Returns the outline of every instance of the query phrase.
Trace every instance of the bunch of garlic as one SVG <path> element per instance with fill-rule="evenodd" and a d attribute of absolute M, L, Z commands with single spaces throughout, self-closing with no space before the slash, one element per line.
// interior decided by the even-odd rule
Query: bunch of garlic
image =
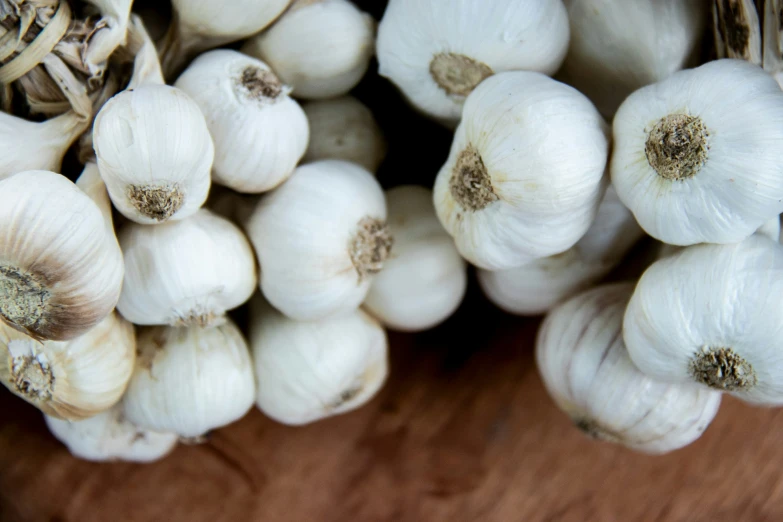
<path fill-rule="evenodd" d="M 380 74 L 394 83 L 417 109 L 450 125 L 459 120 L 465 98 L 485 79 L 495 73 L 513 70 L 528 70 L 552 74 L 558 69 L 566 54 L 569 38 L 568 14 L 561 0 L 468 0 L 457 2 L 445 0 L 390 0 L 378 29 L 377 52 Z"/>
<path fill-rule="evenodd" d="M 215 328 L 161 326 L 141 328 L 138 334 L 138 355 L 135 369 L 123 401 L 125 419 L 136 425 L 154 431 L 175 433 L 185 439 L 196 440 L 210 431 L 238 420 L 252 407 L 255 395 L 255 383 L 252 364 L 246 341 L 234 323 L 229 320 Z"/>
<path fill-rule="evenodd" d="M 293 4 L 277 22 L 265 31 L 249 40 L 242 48 L 242 52 L 268 63 L 286 84 L 293 86 L 293 95 L 300 98 L 323 99 L 344 95 L 357 85 L 366 72 L 374 49 L 374 20 L 367 14 L 362 12 L 349 0 L 294 0 Z"/>
<path fill-rule="evenodd" d="M 177 80 L 175 86 L 191 96 L 204 114 L 215 148 L 215 156 L 212 173 L 212 180 L 240 192 L 257 193 L 271 190 L 288 178 L 307 149 L 308 137 L 308 121 L 300 106 L 288 96 L 290 90 L 265 63 L 232 50 L 216 50 L 200 55 Z"/>
<path fill-rule="evenodd" d="M 454 238 L 461 255 L 478 267 L 490 270 L 514 268 L 536 259 L 553 255 L 569 249 L 583 236 L 594 219 L 607 182 L 604 176 L 609 146 L 605 123 L 589 100 L 571 87 L 534 72 L 513 71 L 497 74 L 483 81 L 467 98 L 461 122 L 456 132 L 448 159 L 440 171 L 435 182 L 434 199 L 438 216 L 446 229 Z"/>
<path fill-rule="evenodd" d="M 285 317 L 260 298 L 252 302 L 250 341 L 258 386 L 256 400 L 258 406 L 266 415 L 279 422 L 291 425 L 302 425 L 353 410 L 368 402 L 382 387 L 388 372 L 388 350 L 386 334 L 381 326 L 361 310 L 319 321 L 298 322 Z"/>
<path fill-rule="evenodd" d="M 431 328 L 448 318 L 462 302 L 467 286 L 467 267 L 450 238 L 439 223 L 433 207 L 431 190 L 416 186 L 400 186 L 388 191 L 386 196 L 388 209 L 387 223 L 395 242 L 393 253 L 386 262 L 383 271 L 375 276 L 363 306 L 385 325 L 395 330 L 418 331 Z"/>
<path fill-rule="evenodd" d="M 622 340 L 623 312 L 633 289 L 633 284 L 622 283 L 598 287 L 575 297 L 553 309 L 542 325 L 536 341 L 536 361 L 546 388 L 559 407 L 569 416 L 577 427 L 591 437 L 623 445 L 642 452 L 660 454 L 688 445 L 701 435 L 717 413 L 721 397 L 720 393 L 691 386 L 658 381 L 641 373 L 631 361 Z"/>
<path fill-rule="evenodd" d="M 547 312 L 558 303 L 579 293 L 593 285 L 616 267 L 634 244 L 643 236 L 643 232 L 628 209 L 620 202 L 614 189 L 610 184 L 599 207 L 597 216 L 585 235 L 570 249 L 562 253 L 536 260 L 516 268 L 494 271 L 478 270 L 478 280 L 484 292 L 491 301 L 504 310 L 518 315 L 535 315 Z"/>
<path fill-rule="evenodd" d="M 386 223 L 387 211 L 383 191 L 372 174 L 356 164 L 335 160 L 324 160 L 300 166 L 286 183 L 262 197 L 247 224 L 248 234 L 255 248 L 261 268 L 260 288 L 270 303 L 289 317 L 299 320 L 316 320 L 350 312 L 358 307 L 367 295 L 374 275 L 380 272 L 392 249 L 393 240 Z"/>

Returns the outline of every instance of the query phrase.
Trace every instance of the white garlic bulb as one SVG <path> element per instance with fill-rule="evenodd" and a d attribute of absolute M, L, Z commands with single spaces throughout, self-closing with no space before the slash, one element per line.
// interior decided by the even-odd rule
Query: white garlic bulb
<path fill-rule="evenodd" d="M 385 264 L 383 271 L 375 276 L 364 304 L 365 308 L 385 325 L 396 330 L 417 331 L 431 328 L 448 318 L 459 306 L 465 294 L 467 283 L 467 266 L 459 254 L 451 238 L 440 225 L 434 210 L 431 190 L 416 186 L 401 186 L 387 191 L 388 218 L 387 222 L 394 241 L 394 251 Z"/>
<path fill-rule="evenodd" d="M 385 139 L 369 108 L 352 96 L 345 96 L 339 98 L 309 102 L 302 106 L 309 122 L 310 138 L 304 161 L 315 161 L 323 159 L 339 159 L 356 163 L 375 173 L 385 157 L 387 149 Z"/>
<path fill-rule="evenodd" d="M 0 315 L 7 324 L 37 339 L 58 340 L 71 339 L 86 332 L 106 317 L 114 309 L 120 294 L 124 269 L 120 249 L 98 206 L 64 176 L 46 171 L 29 171 L 19 173 L 0 181 L 0 294 Z"/>
<path fill-rule="evenodd" d="M 215 158 L 212 173 L 212 180 L 240 192 L 257 193 L 272 189 L 289 177 L 304 154 L 308 143 L 308 121 L 302 109 L 289 95 L 290 88 L 284 85 L 265 63 L 233 50 L 214 50 L 199 56 L 178 79 L 175 86 L 190 95 L 204 113 L 215 147 Z"/>
<path fill-rule="evenodd" d="M 315 320 L 352 311 L 363 302 L 375 274 L 380 272 L 392 248 L 393 240 L 386 225 L 386 205 L 383 191 L 373 175 L 356 164 L 335 160 L 324 160 L 300 166 L 285 184 L 262 198 L 249 220 L 247 231 L 257 253 L 261 269 L 261 289 L 270 303 L 289 317 L 299 320 Z"/>
<path fill-rule="evenodd" d="M 680 71 L 663 81 L 638 90 L 622 104 L 614 119 L 614 145 L 611 163 L 612 181 L 622 202 L 631 209 L 642 228 L 657 240 L 676 245 L 689 245 L 699 243 L 734 243 L 750 235 L 766 221 L 783 212 L 783 178 L 780 167 L 783 163 L 783 93 L 773 78 L 760 68 L 744 61 L 727 59 L 710 62 L 692 70 Z"/>
<path fill-rule="evenodd" d="M 690 247 L 657 261 L 645 271 L 636 288 L 625 315 L 623 333 L 631 357 L 640 370 L 654 378 L 674 382 L 693 383 L 727 392 L 747 402 L 763 405 L 783 405 L 783 362 L 780 357 L 783 295 L 783 246 L 755 234 L 741 243 L 726 245 L 699 245 Z"/>
<path fill-rule="evenodd" d="M 247 41 L 241 51 L 260 59 L 269 64 L 285 83 L 293 87 L 293 95 L 299 98 L 322 99 L 344 95 L 357 85 L 366 72 L 374 50 L 374 21 L 368 14 L 364 13 L 348 0 L 295 0 L 290 9 L 270 28 Z"/>
<path fill-rule="evenodd" d="M 125 259 L 126 270 L 124 284 L 117 308 L 124 317 L 138 325 L 209 326 L 222 323 L 226 312 L 241 305 L 249 299 L 257 286 L 256 263 L 251 245 L 238 226 L 206 209 L 202 209 L 190 218 L 157 226 L 147 226 L 130 223 L 122 229 L 119 240 Z"/>
<path fill-rule="evenodd" d="M 393 82 L 418 110 L 449 123 L 459 120 L 465 99 L 482 80 L 495 73 L 512 70 L 528 70 L 552 74 L 558 69 L 566 54 L 569 38 L 568 13 L 560 0 L 464 0 L 457 2 L 446 0 L 390 0 L 378 29 L 377 52 L 380 74 Z"/>
<path fill-rule="evenodd" d="M 594 219 L 607 182 L 604 176 L 608 152 L 608 132 L 602 118 L 587 98 L 571 87 L 534 72 L 513 71 L 497 74 L 483 81 L 470 95 L 465 104 L 462 121 L 456 132 L 448 159 L 440 171 L 435 182 L 434 199 L 438 216 L 446 229 L 454 238 L 461 255 L 478 267 L 490 270 L 514 268 L 532 260 L 557 254 L 571 248 L 585 233 Z"/>
<path fill-rule="evenodd" d="M 507 312 L 522 315 L 535 315 L 547 312 L 558 303 L 587 289 L 609 273 L 623 258 L 634 244 L 643 236 L 643 232 L 628 209 L 620 201 L 610 184 L 599 207 L 597 216 L 585 235 L 570 249 L 560 254 L 536 260 L 516 268 L 496 271 L 478 270 L 478 280 L 489 300 Z"/>
<path fill-rule="evenodd" d="M 258 385 L 257 405 L 266 415 L 279 422 L 291 425 L 302 425 L 353 410 L 367 403 L 381 388 L 388 374 L 388 345 L 386 335 L 382 327 L 361 310 L 337 317 L 313 322 L 298 322 L 287 318 L 260 299 L 253 301 L 250 339 Z"/>
<path fill-rule="evenodd" d="M 640 87 L 662 80 L 695 61 L 701 45 L 707 15 L 706 2 L 674 0 L 565 0 L 570 22 L 570 41 L 569 50 L 559 76 L 590 98 L 605 117 L 611 118 L 624 99 Z"/>
<path fill-rule="evenodd" d="M 658 381 L 641 373 L 632 363 L 621 337 L 624 309 L 633 290 L 633 284 L 623 283 L 602 286 L 576 296 L 552 310 L 540 328 L 536 343 L 536 358 L 538 367 L 547 390 L 557 404 L 573 421 L 577 427 L 591 437 L 623 445 L 638 451 L 654 454 L 665 453 L 688 445 L 700 436 L 717 413 L 721 398 L 720 393 L 685 384 L 675 384 Z"/>
<path fill-rule="evenodd" d="M 88 419 L 77 421 L 67 421 L 45 415 L 45 421 L 51 433 L 76 457 L 91 461 L 114 461 L 119 460 L 137 462 L 150 462 L 158 460 L 169 454 L 177 444 L 178 436 L 172 433 L 160 433 L 138 428 L 124 418 L 121 404 Z"/>
<path fill-rule="evenodd" d="M 246 342 L 236 325 L 228 319 L 222 326 L 207 329 L 199 327 L 166 327 L 162 326 L 141 328 L 138 335 L 138 356 L 135 370 L 123 400 L 124 412 L 127 419 L 134 424 L 156 431 L 177 433 L 180 437 L 195 439 L 214 429 L 227 425 L 241 418 L 252 407 L 255 395 L 255 383 L 252 363 Z"/>
<path fill-rule="evenodd" d="M 106 410 L 118 402 L 125 391 L 133 370 L 136 348 L 133 326 L 116 314 L 112 313 L 83 335 L 69 341 L 37 341 L 5 325 L 0 325 L 0 381 L 12 392 L 35 406 L 48 415 L 69 420 L 84 419 Z"/>

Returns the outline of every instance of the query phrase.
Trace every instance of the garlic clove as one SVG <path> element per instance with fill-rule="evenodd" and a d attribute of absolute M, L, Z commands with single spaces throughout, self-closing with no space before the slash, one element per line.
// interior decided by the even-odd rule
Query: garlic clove
<path fill-rule="evenodd" d="M 120 400 L 132 373 L 136 351 L 135 337 L 133 326 L 113 312 L 84 334 L 69 341 L 37 341 L 5 325 L 0 325 L 0 381 L 12 392 L 50 416 L 68 420 L 79 420 L 93 416 L 110 408 Z"/>
<path fill-rule="evenodd" d="M 184 328 L 166 327 L 162 326 L 141 328 L 138 335 L 139 354 L 134 372 L 123 400 L 124 416 L 132 423 L 150 430 L 175 433 L 184 438 L 196 439 L 208 432 L 238 420 L 252 407 L 255 394 L 255 382 L 247 343 L 234 323 L 228 320 L 220 326 L 206 329 L 197 326 Z"/>
<path fill-rule="evenodd" d="M 124 317 L 138 325 L 209 326 L 223 323 L 226 312 L 241 305 L 249 299 L 257 286 L 256 263 L 250 242 L 236 225 L 206 209 L 202 209 L 187 219 L 156 226 L 129 224 L 121 231 L 119 239 L 125 259 L 126 269 L 123 289 L 117 307 Z"/>
<path fill-rule="evenodd" d="M 607 183 L 605 172 L 608 153 L 607 129 L 600 115 L 590 102 L 573 88 L 538 73 L 516 71 L 497 74 L 483 81 L 467 98 L 462 121 L 456 132 L 448 159 L 438 174 L 434 190 L 435 207 L 443 226 L 454 238 L 461 255 L 475 265 L 490 271 L 520 266 L 532 260 L 557 254 L 570 248 L 586 233 L 595 216 Z"/>
<path fill-rule="evenodd" d="M 380 74 L 393 82 L 416 108 L 433 117 L 451 123 L 459 121 L 464 100 L 482 80 L 495 73 L 513 70 L 527 70 L 553 74 L 563 61 L 568 47 L 569 31 L 567 12 L 561 0 L 469 0 L 457 3 L 434 0 L 390 0 L 378 29 L 377 51 Z"/>
<path fill-rule="evenodd" d="M 289 10 L 273 25 L 265 31 L 247 41 L 242 48 L 242 52 L 268 63 L 286 84 L 292 85 L 294 97 L 310 99 L 324 99 L 343 95 L 356 86 L 367 71 L 374 49 L 374 20 L 348 0 L 295 0 Z"/>
<path fill-rule="evenodd" d="M 309 132 L 307 119 L 299 104 L 288 96 L 290 90 L 265 63 L 232 50 L 216 50 L 200 55 L 178 79 L 175 86 L 190 95 L 204 114 L 215 145 L 215 158 L 212 175 L 214 181 L 240 192 L 257 193 L 273 189 L 290 176 L 307 148 Z"/>
<path fill-rule="evenodd" d="M 393 253 L 386 262 L 383 271 L 375 276 L 363 306 L 387 327 L 403 331 L 420 331 L 434 327 L 452 315 L 464 298 L 467 285 L 467 267 L 450 238 L 440 224 L 433 208 L 431 190 L 416 186 L 401 186 L 387 191 L 388 225 L 395 242 Z"/>
<path fill-rule="evenodd" d="M 671 382 L 691 383 L 729 393 L 747 402 L 762 405 L 783 405 L 783 366 L 779 357 L 783 306 L 779 305 L 783 289 L 783 247 L 763 236 L 754 235 L 740 243 L 728 245 L 699 245 L 685 248 L 679 252 L 657 261 L 644 272 L 626 310 L 623 326 L 623 335 L 631 358 L 640 370 L 654 378 Z"/>
<path fill-rule="evenodd" d="M 124 268 L 118 246 L 111 236 L 98 206 L 64 176 L 45 171 L 29 171 L 20 173 L 0 181 L 0 270 L 0 315 L 7 324 L 37 339 L 66 340 L 79 336 L 100 322 L 114 309 L 120 294 Z"/>
<path fill-rule="evenodd" d="M 380 390 L 388 374 L 388 345 L 386 335 L 382 327 L 361 310 L 329 319 L 312 322 L 298 322 L 287 318 L 275 310 L 261 299 L 255 299 L 251 311 L 252 322 L 250 337 L 258 388 L 256 401 L 259 408 L 269 417 L 284 424 L 299 426 L 357 409 L 369 401 Z"/>
<path fill-rule="evenodd" d="M 356 164 L 335 160 L 324 160 L 299 167 L 287 182 L 261 199 L 248 222 L 247 231 L 257 253 L 261 269 L 261 290 L 270 303 L 289 317 L 299 320 L 316 320 L 353 311 L 362 303 L 369 289 L 373 276 L 381 271 L 392 249 L 393 239 L 386 225 L 386 205 L 383 191 L 373 175 Z"/>
<path fill-rule="evenodd" d="M 685 384 L 674 384 L 658 381 L 641 373 L 632 363 L 622 339 L 623 312 L 634 288 L 630 282 L 597 287 L 570 299 L 552 310 L 540 328 L 536 342 L 536 361 L 546 388 L 560 409 L 570 416 L 577 427 L 593 438 L 623 445 L 641 452 L 659 454 L 682 448 L 700 437 L 718 411 L 722 394 Z"/>
<path fill-rule="evenodd" d="M 45 421 L 50 431 L 75 457 L 97 462 L 119 460 L 145 463 L 158 460 L 169 454 L 177 444 L 178 438 L 176 434 L 155 432 L 136 427 L 125 419 L 120 405 L 90 418 L 78 421 L 66 421 L 45 415 Z"/>

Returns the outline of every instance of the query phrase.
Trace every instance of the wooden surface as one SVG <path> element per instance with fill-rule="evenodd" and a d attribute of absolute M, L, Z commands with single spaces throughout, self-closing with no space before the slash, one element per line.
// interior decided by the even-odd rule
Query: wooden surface
<path fill-rule="evenodd" d="M 474 294 L 469 305 L 444 327 L 419 336 L 392 335 L 392 375 L 382 393 L 363 410 L 301 428 L 282 427 L 254 411 L 239 423 L 214 433 L 207 445 L 181 446 L 163 461 L 146 466 L 122 463 L 96 464 L 74 460 L 48 433 L 38 412 L 5 392 L 0 393 L 0 520 L 5 522 L 172 521 L 272 521 L 276 522 L 409 521 L 553 522 L 558 521 L 643 522 L 666 521 L 783 521 L 783 437 L 783 411 L 751 408 L 727 399 L 714 423 L 696 444 L 667 456 L 649 457 L 584 438 L 551 403 L 535 370 L 531 349 L 538 320 L 513 318 L 496 312 Z"/>

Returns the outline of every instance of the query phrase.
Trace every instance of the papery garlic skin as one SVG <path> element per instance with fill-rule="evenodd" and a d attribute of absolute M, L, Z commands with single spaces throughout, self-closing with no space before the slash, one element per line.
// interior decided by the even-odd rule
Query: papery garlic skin
<path fill-rule="evenodd" d="M 380 390 L 388 374 L 388 343 L 383 327 L 361 310 L 337 317 L 313 322 L 298 322 L 287 318 L 259 299 L 253 302 L 250 339 L 258 387 L 256 402 L 259 408 L 270 418 L 287 425 L 302 425 L 354 410 L 365 404 Z"/>
<path fill-rule="evenodd" d="M 178 435 L 170 433 L 160 433 L 138 428 L 124 418 L 121 405 L 87 419 L 79 421 L 66 421 L 45 415 L 45 421 L 51 433 L 68 448 L 71 454 L 78 458 L 98 462 L 119 460 L 144 463 L 156 461 L 168 455 L 177 444 Z"/>
<path fill-rule="evenodd" d="M 119 248 L 98 206 L 64 176 L 46 171 L 29 171 L 19 173 L 0 181 L 0 315 L 7 324 L 35 338 L 43 340 L 68 340 L 85 333 L 112 312 L 120 295 L 124 268 Z"/>
<path fill-rule="evenodd" d="M 569 249 L 584 235 L 594 219 L 607 183 L 604 175 L 608 152 L 607 129 L 600 115 L 587 98 L 572 88 L 538 73 L 516 71 L 497 74 L 485 80 L 471 93 L 465 104 L 462 121 L 456 132 L 448 159 L 437 176 L 434 191 L 434 201 L 438 216 L 446 230 L 453 236 L 461 254 L 474 265 L 489 270 L 514 268 L 536 259 L 553 255 Z"/>
<path fill-rule="evenodd" d="M 242 231 L 236 225 L 206 209 L 202 209 L 186 220 L 175 221 L 154 227 L 129 223 L 122 229 L 119 239 L 126 265 L 124 284 L 117 308 L 127 319 L 138 325 L 209 326 L 222 323 L 226 312 L 241 305 L 249 299 L 257 286 L 257 269 L 252 247 Z"/>
<path fill-rule="evenodd" d="M 710 62 L 695 69 L 677 72 L 666 80 L 638 90 L 623 103 L 614 119 L 614 145 L 611 163 L 612 181 L 622 202 L 631 209 L 642 228 L 657 240 L 676 245 L 689 245 L 699 243 L 735 243 L 752 234 L 766 221 L 783 212 L 783 92 L 771 76 L 758 67 L 743 61 L 726 59 Z"/>
<path fill-rule="evenodd" d="M 110 408 L 120 400 L 131 377 L 136 353 L 135 336 L 133 326 L 113 312 L 85 334 L 69 341 L 37 341 L 5 325 L 0 325 L 0 381 L 12 392 L 50 416 L 68 420 L 78 420 L 90 417 Z"/>
<path fill-rule="evenodd" d="M 536 260 L 516 268 L 496 271 L 478 270 L 477 275 L 482 289 L 491 302 L 507 312 L 520 315 L 538 315 L 546 312 L 560 302 L 585 290 L 605 276 L 619 263 L 631 248 L 644 234 L 632 214 L 619 200 L 610 184 L 599 207 L 597 216 L 585 235 L 570 249 L 560 254 Z"/>
<path fill-rule="evenodd" d="M 316 320 L 353 311 L 362 303 L 368 291 L 374 275 L 381 271 L 393 245 L 393 239 L 386 225 L 387 210 L 383 191 L 373 175 L 356 164 L 335 160 L 324 160 L 300 166 L 286 183 L 261 199 L 248 222 L 247 231 L 256 251 L 261 269 L 261 290 L 270 303 L 289 317 L 299 320 Z"/>
<path fill-rule="evenodd" d="M 302 106 L 309 122 L 310 132 L 310 139 L 304 158 L 307 162 L 325 159 L 337 159 L 354 162 L 375 173 L 385 157 L 387 150 L 386 142 L 382 132 L 369 108 L 352 96 L 345 96 L 340 98 L 309 102 Z"/>
<path fill-rule="evenodd" d="M 646 0 L 564 0 L 569 13 L 571 36 L 569 50 L 559 76 L 590 98 L 605 117 L 611 118 L 625 98 L 639 88 L 664 79 L 694 62 L 701 45 L 707 16 L 706 3 L 697 1 L 667 0 L 652 1 Z"/>
<path fill-rule="evenodd" d="M 443 229 L 435 214 L 430 190 L 416 186 L 401 186 L 387 191 L 388 225 L 395 242 L 393 253 L 387 261 L 382 272 L 376 275 L 364 303 L 364 307 L 387 327 L 402 331 L 419 331 L 431 328 L 442 322 L 454 313 L 462 301 L 467 287 L 467 267 L 450 237 Z"/>
<path fill-rule="evenodd" d="M 699 438 L 718 411 L 722 394 L 686 384 L 675 384 L 658 381 L 641 373 L 632 363 L 622 339 L 623 312 L 633 290 L 633 284 L 621 283 L 598 287 L 570 299 L 552 310 L 542 325 L 536 340 L 536 361 L 546 388 L 560 409 L 570 416 L 577 427 L 591 437 L 623 445 L 644 453 L 661 454 L 681 448 Z"/>
<path fill-rule="evenodd" d="M 157 326 L 139 329 L 138 340 L 139 355 L 134 373 L 123 401 L 124 414 L 130 422 L 154 431 L 173 432 L 184 438 L 197 438 L 212 430 L 229 424 L 243 417 L 252 406 L 255 396 L 255 383 L 252 364 L 246 341 L 234 323 L 228 320 L 223 325 L 213 328 L 190 327 L 182 328 Z"/>
<path fill-rule="evenodd" d="M 170 220 L 178 220 L 194 214 L 205 202 L 210 186 L 210 172 L 214 156 L 214 148 L 205 119 L 196 103 L 184 92 L 171 86 L 148 84 L 135 89 L 122 92 L 108 101 L 97 115 L 94 125 L 94 145 L 99 169 L 115 207 L 127 218 L 142 224 L 155 224 Z"/>
<path fill-rule="evenodd" d="M 126 42 L 126 34 L 129 24 L 133 0 L 84 0 L 97 7 L 101 14 L 100 20 L 97 24 L 98 28 L 90 38 L 83 60 L 92 74 L 96 74 L 106 68 L 106 63 L 115 50 Z"/>
<path fill-rule="evenodd" d="M 566 54 L 569 38 L 568 14 L 561 0 L 461 0 L 457 2 L 446 0 L 390 0 L 378 29 L 377 52 L 380 75 L 392 81 L 416 108 L 433 117 L 452 123 L 459 120 L 465 98 L 482 80 L 495 73 L 513 70 L 526 70 L 552 74 L 558 69 Z"/>
<path fill-rule="evenodd" d="M 639 282 L 625 314 L 623 332 L 630 356 L 641 371 L 655 378 L 672 382 L 693 383 L 727 392 L 747 402 L 760 405 L 783 405 L 783 364 L 780 357 L 783 322 L 783 247 L 764 237 L 754 235 L 740 243 L 728 245 L 696 245 L 657 261 L 646 270 Z"/>
<path fill-rule="evenodd" d="M 293 95 L 298 98 L 313 99 L 324 99 L 343 95 L 356 86 L 367 71 L 374 49 L 374 21 L 368 14 L 364 13 L 348 0 L 295 0 L 290 9 L 270 28 L 247 41 L 241 51 L 268 63 L 286 84 L 293 86 Z"/>
<path fill-rule="evenodd" d="M 307 148 L 309 134 L 307 118 L 301 107 L 289 97 L 290 87 L 284 85 L 265 63 L 232 50 L 216 50 L 200 55 L 178 79 L 175 86 L 190 95 L 204 113 L 215 147 L 215 157 L 212 174 L 212 180 L 240 192 L 259 193 L 274 188 L 290 176 Z"/>

